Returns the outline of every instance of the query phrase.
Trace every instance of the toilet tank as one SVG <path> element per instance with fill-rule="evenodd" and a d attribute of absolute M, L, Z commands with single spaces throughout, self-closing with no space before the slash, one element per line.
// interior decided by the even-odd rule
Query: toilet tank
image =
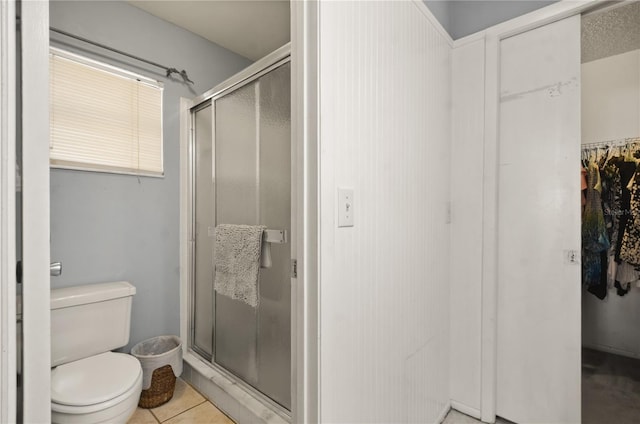
<path fill-rule="evenodd" d="M 51 353 L 52 367 L 119 348 L 125 345 L 129 342 L 132 298 L 136 291 L 135 287 L 127 282 L 112 282 L 105 283 L 82 285 L 51 290 Z"/>

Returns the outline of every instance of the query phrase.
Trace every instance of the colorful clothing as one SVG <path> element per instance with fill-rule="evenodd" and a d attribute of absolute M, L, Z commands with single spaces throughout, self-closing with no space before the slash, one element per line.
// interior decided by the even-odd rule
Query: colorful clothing
<path fill-rule="evenodd" d="M 637 170 L 636 174 L 631 184 L 630 189 L 631 197 L 630 204 L 631 216 L 627 224 L 624 232 L 620 254 L 620 259 L 634 265 L 640 265 L 640 177 Z"/>
<path fill-rule="evenodd" d="M 607 234 L 601 197 L 601 187 L 600 172 L 596 163 L 589 164 L 587 181 L 588 183 L 586 202 L 582 219 L 583 277 L 583 283 L 590 286 L 595 285 L 600 285 L 603 275 L 606 281 L 606 271 L 603 273 L 602 255 L 600 254 L 610 248 L 610 242 Z"/>
<path fill-rule="evenodd" d="M 619 264 L 622 260 L 620 257 L 622 242 L 627 225 L 631 216 L 631 192 L 628 186 L 629 183 L 635 173 L 636 166 L 635 162 L 628 162 L 621 160 L 616 164 L 619 169 L 621 190 L 620 189 L 621 201 L 619 220 L 618 223 L 618 234 L 615 245 L 615 259 Z"/>

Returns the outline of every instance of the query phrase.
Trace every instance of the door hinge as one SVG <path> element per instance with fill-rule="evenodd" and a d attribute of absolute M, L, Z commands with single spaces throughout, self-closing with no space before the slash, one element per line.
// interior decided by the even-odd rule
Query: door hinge
<path fill-rule="evenodd" d="M 291 278 L 297 278 L 297 260 L 295 259 L 291 259 L 291 265 L 290 274 Z"/>

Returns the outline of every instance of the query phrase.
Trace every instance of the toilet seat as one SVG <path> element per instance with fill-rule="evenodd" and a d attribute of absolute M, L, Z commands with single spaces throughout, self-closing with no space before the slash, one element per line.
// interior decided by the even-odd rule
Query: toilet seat
<path fill-rule="evenodd" d="M 85 414 L 109 408 L 125 400 L 136 392 L 141 387 L 142 375 L 141 365 L 135 357 L 126 354 L 111 352 L 107 352 L 62 365 L 52 370 L 51 389 L 52 410 L 57 412 L 75 414 Z"/>

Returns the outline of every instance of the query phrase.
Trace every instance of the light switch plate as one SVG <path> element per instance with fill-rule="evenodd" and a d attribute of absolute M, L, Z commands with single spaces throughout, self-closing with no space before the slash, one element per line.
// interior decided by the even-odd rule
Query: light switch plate
<path fill-rule="evenodd" d="M 564 250 L 565 265 L 566 264 L 570 264 L 579 265 L 581 260 L 581 255 L 579 251 L 577 250 Z"/>
<path fill-rule="evenodd" d="M 347 188 L 338 188 L 338 227 L 350 227 L 354 226 L 354 190 Z"/>

